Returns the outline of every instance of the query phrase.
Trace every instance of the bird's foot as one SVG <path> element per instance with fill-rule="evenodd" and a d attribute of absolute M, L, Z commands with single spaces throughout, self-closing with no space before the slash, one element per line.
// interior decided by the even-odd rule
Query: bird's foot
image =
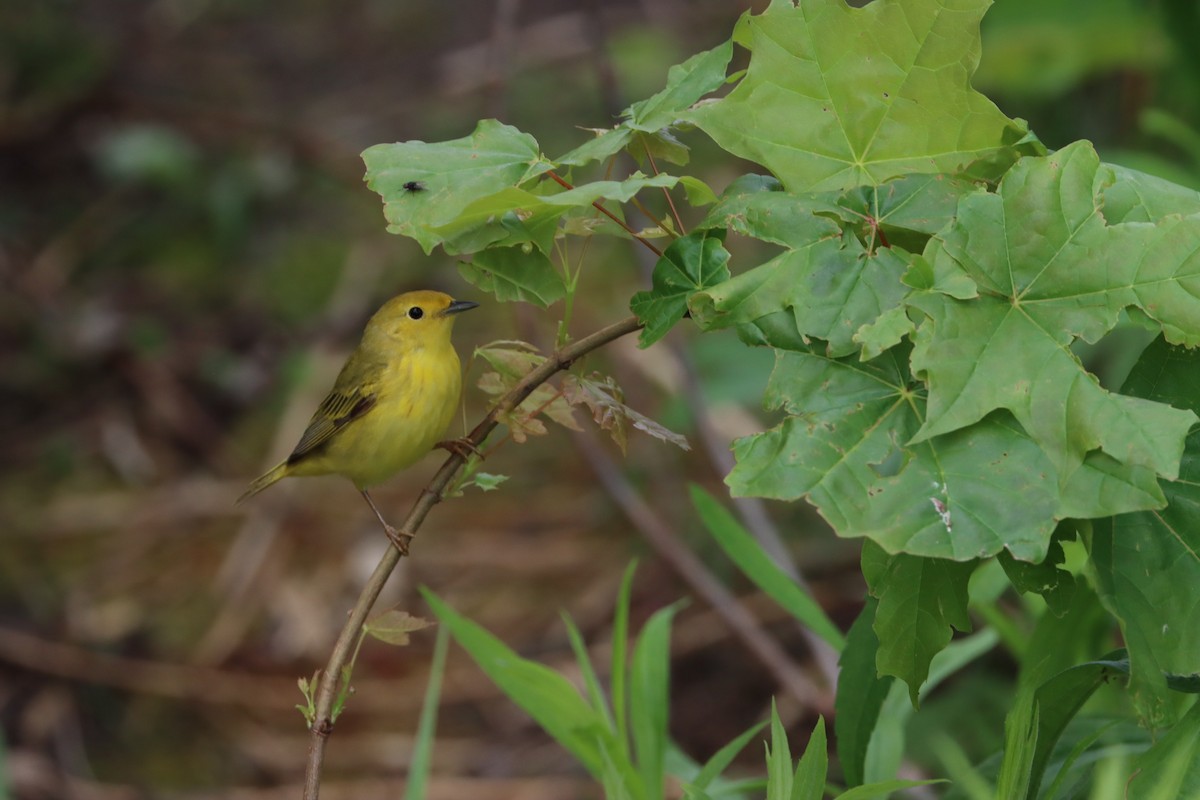
<path fill-rule="evenodd" d="M 485 457 L 476 444 L 467 437 L 463 437 L 457 439 L 440 441 L 435 444 L 434 448 L 444 449 L 456 455 L 465 460 L 472 454 L 478 456 L 482 461 Z"/>
<path fill-rule="evenodd" d="M 385 523 L 385 532 L 388 538 L 397 549 L 401 555 L 407 557 L 409 554 L 409 544 L 414 537 L 412 535 Z"/>

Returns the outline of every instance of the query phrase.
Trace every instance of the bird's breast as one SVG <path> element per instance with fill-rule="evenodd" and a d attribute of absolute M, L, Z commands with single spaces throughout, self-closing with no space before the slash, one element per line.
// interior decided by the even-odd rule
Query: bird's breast
<path fill-rule="evenodd" d="M 427 454 L 442 437 L 455 413 L 461 391 L 461 369 L 458 357 L 451 346 L 441 350 L 420 349 L 395 360 L 384 368 L 377 385 L 377 402 L 368 414 L 345 429 L 340 443 L 346 452 L 354 452 L 357 456 L 344 472 L 359 488 L 375 485 L 413 464 Z"/>

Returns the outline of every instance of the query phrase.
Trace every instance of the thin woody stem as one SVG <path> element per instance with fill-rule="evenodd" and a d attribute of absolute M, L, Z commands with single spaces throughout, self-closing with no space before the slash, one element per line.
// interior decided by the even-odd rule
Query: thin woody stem
<path fill-rule="evenodd" d="M 680 236 L 685 233 L 684 225 L 671 196 L 670 191 L 667 187 L 663 187 L 662 190 L 665 198 L 677 227 L 676 228 Z M 647 142 L 643 141 L 644 151 L 652 171 L 655 176 L 659 175 L 660 173 L 651 151 Z"/>
<path fill-rule="evenodd" d="M 663 254 L 662 251 L 646 239 L 638 234 L 622 220 L 616 216 L 597 201 L 593 201 L 592 206 L 609 218 L 628 233 L 635 239 L 645 246 L 661 258 Z M 575 187 L 555 173 L 553 170 L 547 173 L 550 178 L 568 190 L 575 188 Z"/>
<path fill-rule="evenodd" d="M 316 714 L 310 730 L 310 742 L 303 793 L 304 800 L 318 800 L 325 746 L 333 729 L 332 714 L 337 692 L 337 678 L 350 657 L 366 618 L 402 555 L 397 548 L 389 546 L 363 589 L 342 630 L 322 674 L 317 695 Z M 516 408 L 541 384 L 582 357 L 601 347 L 642 327 L 637 318 L 630 316 L 555 351 L 498 401 L 465 439 L 478 449 L 498 425 L 500 417 Z M 436 502 L 464 464 L 464 458 L 459 453 L 452 453 L 419 496 L 407 518 L 397 531 L 399 536 L 411 540 Z"/>

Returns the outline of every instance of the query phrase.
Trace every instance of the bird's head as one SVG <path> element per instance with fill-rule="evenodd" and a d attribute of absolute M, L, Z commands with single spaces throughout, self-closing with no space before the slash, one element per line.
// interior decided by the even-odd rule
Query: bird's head
<path fill-rule="evenodd" d="M 455 317 L 458 313 L 477 307 L 479 303 L 455 300 L 448 295 L 437 291 L 423 290 L 404 293 L 391 299 L 378 310 L 367 324 L 367 332 L 383 334 L 391 339 L 408 345 L 443 342 L 448 342 Z"/>

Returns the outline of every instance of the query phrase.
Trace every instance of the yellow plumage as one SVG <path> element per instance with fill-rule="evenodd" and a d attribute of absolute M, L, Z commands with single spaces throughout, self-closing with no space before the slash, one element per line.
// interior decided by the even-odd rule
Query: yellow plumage
<path fill-rule="evenodd" d="M 361 342 L 341 370 L 330 393 L 319 406 L 291 456 L 252 482 L 239 501 L 258 493 L 285 477 L 336 474 L 347 477 L 358 487 L 378 514 L 366 490 L 416 462 L 436 445 L 454 415 L 461 391 L 461 365 L 450 339 L 455 315 L 478 305 L 467 301 L 456 301 L 441 292 L 419 291 L 400 295 L 387 302 L 367 323 Z M 395 531 L 379 517 L 391 536 Z"/>

